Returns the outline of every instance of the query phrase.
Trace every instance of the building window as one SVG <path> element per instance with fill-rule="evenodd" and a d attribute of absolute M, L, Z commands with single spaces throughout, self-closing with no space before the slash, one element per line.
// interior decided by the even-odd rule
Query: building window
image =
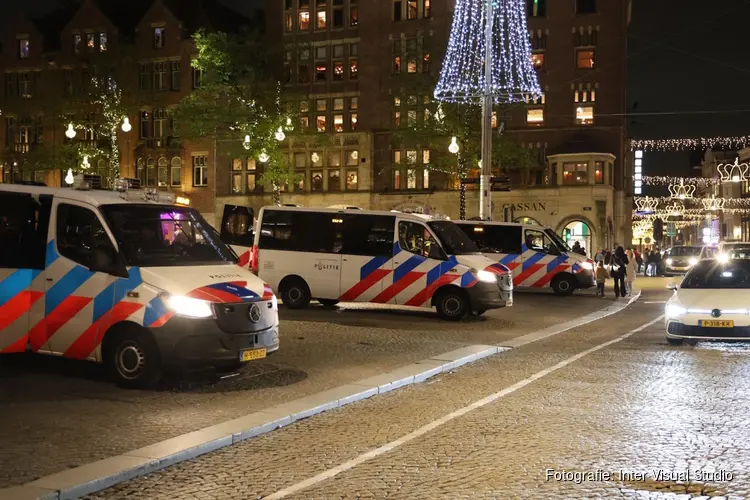
<path fill-rule="evenodd" d="M 531 34 L 531 46 L 532 50 L 542 50 L 546 49 L 547 36 L 546 32 L 542 32 L 542 30 L 537 30 Z"/>
<path fill-rule="evenodd" d="M 154 62 L 153 65 L 153 90 L 167 90 L 167 62 Z"/>
<path fill-rule="evenodd" d="M 208 186 L 208 155 L 196 155 L 192 157 L 193 167 L 193 186 Z"/>
<path fill-rule="evenodd" d="M 319 191 L 323 191 L 324 187 L 323 172 L 321 171 L 311 171 L 311 190 L 314 192 Z"/>
<path fill-rule="evenodd" d="M 394 0 L 393 3 L 393 20 L 396 21 L 400 21 L 402 20 L 402 16 L 403 2 L 402 0 Z"/>
<path fill-rule="evenodd" d="M 284 23 L 286 32 L 292 32 L 293 30 L 293 17 L 291 13 L 286 13 Z"/>
<path fill-rule="evenodd" d="M 180 80 L 181 76 L 180 71 L 180 61 L 170 61 L 171 71 L 171 89 L 176 91 L 180 89 L 181 84 Z"/>
<path fill-rule="evenodd" d="M 316 82 L 325 82 L 327 78 L 327 67 L 325 63 L 317 63 L 316 66 Z"/>
<path fill-rule="evenodd" d="M 532 62 L 534 69 L 538 70 L 542 70 L 544 68 L 545 54 L 542 52 L 535 52 L 537 53 L 532 53 L 531 56 Z"/>
<path fill-rule="evenodd" d="M 430 189 L 429 180 L 429 171 L 426 167 L 423 171 L 423 189 L 427 190 Z"/>
<path fill-rule="evenodd" d="M 325 99 L 317 99 L 316 102 L 316 111 L 326 111 L 327 109 L 327 100 Z"/>
<path fill-rule="evenodd" d="M 580 125 L 588 125 L 593 124 L 594 116 L 594 106 L 578 106 L 576 109 L 576 123 Z"/>
<path fill-rule="evenodd" d="M 159 188 L 166 188 L 168 184 L 168 168 L 169 164 L 167 158 L 161 156 L 158 161 L 157 184 Z"/>
<path fill-rule="evenodd" d="M 531 108 L 527 110 L 527 124 L 530 126 L 542 126 L 544 123 L 544 108 Z"/>
<path fill-rule="evenodd" d="M 5 73 L 5 96 L 8 98 L 15 97 L 17 96 L 16 87 L 16 73 Z"/>
<path fill-rule="evenodd" d="M 327 47 L 325 46 L 321 46 L 316 48 L 315 52 L 315 56 L 317 60 L 321 60 L 325 61 L 327 58 Z"/>
<path fill-rule="evenodd" d="M 308 30 L 310 25 L 310 15 L 309 11 L 300 11 L 298 14 L 298 29 L 302 31 Z"/>
<path fill-rule="evenodd" d="M 358 55 L 358 43 L 353 43 L 349 45 L 349 55 L 353 57 L 359 56 Z"/>
<path fill-rule="evenodd" d="M 154 27 L 153 30 L 153 45 L 154 49 L 162 49 L 165 45 L 165 27 Z"/>
<path fill-rule="evenodd" d="M 340 59 L 344 57 L 344 45 L 342 44 L 334 44 L 332 48 L 333 53 L 332 57 L 338 59 Z"/>
<path fill-rule="evenodd" d="M 596 0 L 576 0 L 576 12 L 579 14 L 591 14 L 597 12 L 596 5 Z"/>
<path fill-rule="evenodd" d="M 577 69 L 594 69 L 594 59 L 595 53 L 594 49 L 576 49 L 576 65 Z"/>
<path fill-rule="evenodd" d="M 334 65 L 333 80 L 336 81 L 340 81 L 344 79 L 344 63 L 342 62 L 335 62 Z"/>
<path fill-rule="evenodd" d="M 28 38 L 19 38 L 18 41 L 18 55 L 19 59 L 28 59 L 30 54 L 30 42 Z"/>
<path fill-rule="evenodd" d="M 582 125 L 588 125 L 593 124 L 594 116 L 594 103 L 596 99 L 596 90 L 579 90 L 575 91 L 574 101 L 576 106 L 576 123 Z"/>
<path fill-rule="evenodd" d="M 173 157 L 171 161 L 171 167 L 170 178 L 172 187 L 177 187 L 181 186 L 182 174 L 182 161 L 180 157 Z"/>
<path fill-rule="evenodd" d="M 341 191 L 341 187 L 340 170 L 329 170 L 328 177 L 328 191 L 332 191 L 336 192 Z"/>
<path fill-rule="evenodd" d="M 563 184 L 569 185 L 580 184 L 588 184 L 588 164 L 583 162 L 576 163 L 563 163 Z"/>
<path fill-rule="evenodd" d="M 74 95 L 75 88 L 74 87 L 74 73 L 72 69 L 64 69 L 64 91 L 66 96 L 70 96 Z"/>
<path fill-rule="evenodd" d="M 604 162 L 598 161 L 594 163 L 595 173 L 595 184 L 604 184 Z"/>
<path fill-rule="evenodd" d="M 327 14 L 325 10 L 322 10 L 317 12 L 317 16 L 316 29 L 317 29 L 321 30 L 326 29 L 326 14 Z"/>
<path fill-rule="evenodd" d="M 255 192 L 258 188 L 256 181 L 257 175 L 257 165 L 255 159 L 248 158 L 246 164 L 247 173 L 246 178 L 246 188 L 248 192 Z"/>
<path fill-rule="evenodd" d="M 244 192 L 242 184 L 243 178 L 243 163 L 242 159 L 233 159 L 232 173 L 231 190 L 232 194 L 241 194 Z"/>
<path fill-rule="evenodd" d="M 358 126 L 358 114 L 356 113 L 351 113 L 350 116 L 350 130 L 352 131 L 356 131 Z"/>
<path fill-rule="evenodd" d="M 527 0 L 527 17 L 546 17 L 546 0 Z"/>
<path fill-rule="evenodd" d="M 359 152 L 356 150 L 352 151 L 346 151 L 346 165 L 349 166 L 354 166 L 358 165 L 359 157 Z"/>
<path fill-rule="evenodd" d="M 81 54 L 82 48 L 82 35 L 80 34 L 73 34 L 73 51 L 75 55 L 77 55 Z"/>
<path fill-rule="evenodd" d="M 399 170 L 395 170 L 393 171 L 392 180 L 392 186 L 394 190 L 401 190 L 401 171 Z"/>
<path fill-rule="evenodd" d="M 418 18 L 418 15 L 417 0 L 407 0 L 407 19 L 409 20 L 413 20 Z"/>
<path fill-rule="evenodd" d="M 431 16 L 431 0 L 423 0 L 423 17 L 426 18 L 430 18 Z"/>
<path fill-rule="evenodd" d="M 413 190 L 417 189 L 417 173 L 416 169 L 407 169 L 406 173 L 407 185 L 407 190 Z"/>
<path fill-rule="evenodd" d="M 156 172 L 155 163 L 153 158 L 148 158 L 146 162 L 146 187 L 155 187 L 156 183 Z"/>
<path fill-rule="evenodd" d="M 140 74 L 139 83 L 139 90 L 144 91 L 150 90 L 150 64 L 144 63 L 139 63 L 139 76 Z"/>
<path fill-rule="evenodd" d="M 150 121 L 150 115 L 148 111 L 140 111 L 140 139 L 147 139 L 151 137 L 149 129 Z"/>
<path fill-rule="evenodd" d="M 166 110 L 163 108 L 157 108 L 153 110 L 153 138 L 164 138 L 166 135 L 166 129 L 167 119 Z M 158 144 L 157 146 L 161 147 L 164 144 Z"/>
<path fill-rule="evenodd" d="M 332 21 L 334 29 L 340 29 L 344 27 L 344 12 L 343 8 L 334 8 L 332 12 Z"/>
<path fill-rule="evenodd" d="M 192 85 L 193 89 L 197 89 L 201 87 L 201 85 L 203 77 L 203 73 L 201 69 L 197 68 L 192 68 Z"/>
<path fill-rule="evenodd" d="M 99 51 L 102 52 L 106 52 L 108 47 L 108 39 L 106 31 L 101 33 L 99 33 Z"/>
<path fill-rule="evenodd" d="M 346 185 L 345 187 L 347 191 L 354 191 L 358 190 L 358 170 L 354 169 L 347 169 L 346 174 Z"/>
<path fill-rule="evenodd" d="M 309 66 L 305 64 L 303 65 L 299 65 L 298 70 L 298 82 L 302 84 L 310 83 L 310 79 Z"/>
<path fill-rule="evenodd" d="M 18 74 L 19 94 L 22 99 L 30 99 L 32 96 L 32 79 L 31 72 L 23 71 Z"/>
<path fill-rule="evenodd" d="M 358 26 L 358 7 L 356 6 L 351 6 L 350 9 L 350 17 L 349 15 L 350 23 L 350 27 L 354 27 Z"/>
<path fill-rule="evenodd" d="M 358 64 L 357 60 L 350 60 L 350 72 L 349 76 L 350 80 L 357 80 L 358 78 Z"/>
<path fill-rule="evenodd" d="M 333 110 L 336 111 L 340 111 L 344 110 L 344 99 L 342 98 L 334 98 L 333 101 Z"/>
<path fill-rule="evenodd" d="M 86 50 L 90 53 L 95 51 L 96 49 L 95 34 L 93 33 L 86 33 L 85 37 L 86 39 Z"/>
<path fill-rule="evenodd" d="M 327 128 L 326 119 L 326 115 L 317 115 L 316 118 L 316 125 L 317 131 L 322 133 L 326 132 Z"/>

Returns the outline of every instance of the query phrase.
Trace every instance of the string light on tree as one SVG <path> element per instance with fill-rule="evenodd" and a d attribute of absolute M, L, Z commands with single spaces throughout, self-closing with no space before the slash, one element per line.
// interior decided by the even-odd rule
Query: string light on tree
<path fill-rule="evenodd" d="M 659 139 L 642 139 L 644 140 L 631 139 L 630 144 L 630 150 L 636 150 L 679 151 L 705 149 L 742 149 L 750 144 L 750 136 L 740 136 L 722 137 L 679 138 Z"/>
<path fill-rule="evenodd" d="M 72 123 L 69 123 L 67 129 L 65 133 L 66 137 L 71 140 L 75 138 L 76 134 L 76 132 L 74 128 Z"/>
<path fill-rule="evenodd" d="M 265 150 L 262 150 L 258 157 L 258 158 L 261 163 L 265 163 L 269 161 L 270 157 L 269 156 Z"/>
<path fill-rule="evenodd" d="M 448 148 L 449 152 L 453 154 L 457 154 L 459 152 L 460 148 L 457 142 L 457 137 L 453 136 L 451 140 L 451 142 Z"/>
<path fill-rule="evenodd" d="M 250 136 L 248 135 L 246 135 L 243 142 L 243 147 L 247 150 L 249 150 L 251 146 L 250 141 Z"/>
<path fill-rule="evenodd" d="M 275 139 L 280 142 L 284 141 L 286 137 L 286 136 L 282 128 L 283 127 L 279 127 L 275 134 Z"/>
<path fill-rule="evenodd" d="M 68 169 L 67 174 L 64 180 L 65 180 L 66 184 L 71 185 L 75 182 L 74 176 L 72 170 L 73 169 Z"/>

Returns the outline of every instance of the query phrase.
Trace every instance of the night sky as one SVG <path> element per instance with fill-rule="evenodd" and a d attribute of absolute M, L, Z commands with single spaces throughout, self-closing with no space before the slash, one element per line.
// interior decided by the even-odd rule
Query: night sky
<path fill-rule="evenodd" d="M 747 33 L 746 20 L 750 18 L 750 0 L 634 0 L 632 22 L 630 28 L 628 65 L 629 69 L 629 135 L 636 138 L 682 137 L 724 135 L 750 135 L 750 95 L 747 80 L 750 76 L 750 37 Z M 646 175 L 689 175 L 690 167 L 699 163 L 700 153 L 684 154 L 648 155 L 645 166 Z M 63 0 L 0 0 L 4 11 L 25 8 L 34 15 L 50 11 Z M 220 0 L 225 4 L 239 10 L 247 10 L 261 0 Z M 651 113 L 667 113 L 658 116 Z"/>

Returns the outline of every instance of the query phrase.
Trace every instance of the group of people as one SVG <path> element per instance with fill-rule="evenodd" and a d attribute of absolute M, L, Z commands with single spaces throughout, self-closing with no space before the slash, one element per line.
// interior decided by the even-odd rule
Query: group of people
<path fill-rule="evenodd" d="M 614 280 L 614 291 L 615 297 L 625 297 L 631 294 L 633 283 L 636 278 L 637 270 L 640 265 L 640 256 L 630 248 L 626 252 L 622 246 L 617 246 L 614 252 L 603 249 L 597 253 L 594 259 L 596 264 L 595 275 L 597 286 L 597 295 L 601 297 L 605 297 L 605 287 L 606 281 L 610 278 Z"/>

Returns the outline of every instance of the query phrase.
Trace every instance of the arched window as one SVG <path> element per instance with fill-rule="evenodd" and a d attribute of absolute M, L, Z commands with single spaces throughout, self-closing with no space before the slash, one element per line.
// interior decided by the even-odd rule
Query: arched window
<path fill-rule="evenodd" d="M 156 174 L 155 163 L 153 158 L 148 158 L 146 161 L 147 178 L 146 187 L 156 187 Z"/>
<path fill-rule="evenodd" d="M 173 157 L 171 161 L 171 186 L 177 187 L 181 186 L 182 170 L 182 161 L 180 157 Z"/>
<path fill-rule="evenodd" d="M 169 166 L 168 160 L 164 157 L 160 157 L 158 160 L 158 188 L 166 188 L 168 184 L 168 164 Z"/>
<path fill-rule="evenodd" d="M 515 223 L 518 223 L 530 225 L 541 225 L 538 221 L 533 218 L 524 216 L 525 217 L 519 217 L 514 220 Z"/>
<path fill-rule="evenodd" d="M 145 171 L 145 162 L 143 158 L 138 158 L 136 164 L 136 176 L 141 182 L 141 186 L 145 186 L 146 182 Z"/>

